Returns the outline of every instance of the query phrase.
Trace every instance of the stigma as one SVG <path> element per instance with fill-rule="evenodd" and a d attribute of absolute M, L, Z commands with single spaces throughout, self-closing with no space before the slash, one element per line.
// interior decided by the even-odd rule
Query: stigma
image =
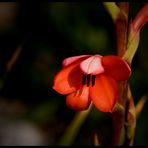
<path fill-rule="evenodd" d="M 95 85 L 95 81 L 96 75 L 92 75 L 88 74 L 90 75 L 83 74 L 82 77 L 82 85 L 84 86 L 86 84 L 88 88 L 90 85 L 93 86 Z"/>

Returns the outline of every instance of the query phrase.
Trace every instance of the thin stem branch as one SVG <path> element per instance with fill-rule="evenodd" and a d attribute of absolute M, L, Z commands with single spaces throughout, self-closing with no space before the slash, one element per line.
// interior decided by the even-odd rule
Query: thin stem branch
<path fill-rule="evenodd" d="M 74 118 L 71 123 L 66 130 L 64 134 L 57 145 L 60 146 L 70 146 L 74 141 L 76 137 L 77 133 L 78 133 L 80 128 L 86 119 L 92 107 L 92 103 L 89 107 L 90 108 L 85 111 L 77 112 Z"/>
<path fill-rule="evenodd" d="M 121 3 L 117 3 L 117 4 L 121 11 L 120 12 L 116 20 L 116 24 L 115 22 L 116 28 L 117 44 L 117 52 L 118 56 L 121 56 L 121 58 L 124 54 L 126 50 L 127 46 L 127 36 L 128 20 L 129 4 L 128 2 L 119 2 Z"/>
<path fill-rule="evenodd" d="M 119 8 L 116 4 L 115 2 L 103 2 L 104 7 L 106 8 L 112 19 L 114 23 L 115 22 L 117 18 L 119 13 L 120 13 L 120 9 Z"/>

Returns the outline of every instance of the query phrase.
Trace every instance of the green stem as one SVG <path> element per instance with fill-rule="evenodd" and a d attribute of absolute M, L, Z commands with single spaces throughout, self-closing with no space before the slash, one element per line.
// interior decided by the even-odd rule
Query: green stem
<path fill-rule="evenodd" d="M 135 37 L 130 40 L 129 38 L 128 42 L 127 49 L 123 57 L 124 61 L 125 59 L 130 65 L 132 62 L 132 60 L 138 48 L 139 42 L 139 32 Z M 129 37 L 130 39 L 130 36 Z"/>
<path fill-rule="evenodd" d="M 113 20 L 113 22 L 115 22 L 117 18 L 120 13 L 120 9 L 119 8 L 116 4 L 115 2 L 103 2 L 104 7 L 105 7 L 112 18 Z"/>
<path fill-rule="evenodd" d="M 89 108 L 90 109 L 88 109 L 85 111 L 83 111 L 77 112 L 74 118 L 71 123 L 66 130 L 64 134 L 57 145 L 60 146 L 70 146 L 74 141 L 76 137 L 77 133 L 78 133 L 81 126 L 83 124 L 87 117 L 92 107 L 92 103 Z"/>
<path fill-rule="evenodd" d="M 112 114 L 113 124 L 113 136 L 112 145 L 115 146 L 120 146 L 124 144 L 125 136 L 125 130 L 124 126 L 125 120 L 125 112 L 127 96 L 126 97 L 127 91 L 127 83 L 125 82 L 120 82 L 118 87 L 119 89 L 119 94 L 118 103 L 122 105 L 124 109 L 124 110 L 122 109 L 118 111 L 119 110 L 115 110 Z M 117 39 L 117 52 L 118 56 L 122 57 L 124 54 L 126 50 L 127 44 L 127 35 L 128 19 L 128 15 L 129 3 L 124 3 L 120 2 L 117 4 L 120 10 L 120 12 L 115 22 L 116 31 Z"/>

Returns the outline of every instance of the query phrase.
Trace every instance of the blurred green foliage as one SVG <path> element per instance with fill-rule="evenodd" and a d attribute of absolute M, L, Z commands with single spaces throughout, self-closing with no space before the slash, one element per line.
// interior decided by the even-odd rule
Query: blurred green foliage
<path fill-rule="evenodd" d="M 61 68 L 62 60 L 67 57 L 83 54 L 99 54 L 103 55 L 112 54 L 116 54 L 116 44 L 115 27 L 108 13 L 100 2 L 85 3 L 71 2 L 59 2 L 39 3 L 37 2 L 33 4 L 21 2 L 22 3 L 17 3 L 17 6 L 12 6 L 14 14 L 1 23 L 0 27 L 0 74 L 1 96 L 0 100 L 6 101 L 5 111 L 1 111 L 1 104 L 0 107 L 0 116 L 6 116 L 14 120 L 23 119 L 31 122 L 38 126 L 44 133 L 47 137 L 48 145 L 56 145 L 56 144 L 75 115 L 75 111 L 68 108 L 65 104 L 65 96 L 59 94 L 52 90 L 52 85 L 54 76 Z M 135 103 L 136 104 L 140 98 L 148 93 L 148 46 L 147 41 L 148 29 L 148 25 L 146 24 L 141 31 L 140 44 L 137 52 L 134 58 L 132 66 L 132 75 L 130 79 L 131 88 Z M 96 132 L 104 145 L 109 145 L 111 141 L 111 122 L 110 115 L 100 112 L 93 108 L 85 123 L 81 128 L 73 145 L 94 145 L 94 133 Z M 147 102 L 137 122 L 137 124 L 134 145 L 148 145 L 147 139 L 148 135 L 148 120 L 147 115 L 148 111 Z M 21 43 L 24 43 L 20 54 L 17 60 L 13 65 L 12 69 L 6 76 L 6 65 L 9 60 L 16 49 Z M 131 2 L 129 18 L 132 19 L 144 4 L 145 3 L 135 3 Z M 7 112 L 13 101 L 18 101 L 23 107 L 12 113 Z M 2 27 L 10 21 L 13 21 L 3 29 Z M 7 10 L 7 4 L 5 9 Z"/>

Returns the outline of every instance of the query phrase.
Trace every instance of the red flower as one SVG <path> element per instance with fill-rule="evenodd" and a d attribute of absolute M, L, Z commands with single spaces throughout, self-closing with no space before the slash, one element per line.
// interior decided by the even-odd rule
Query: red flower
<path fill-rule="evenodd" d="M 82 56 L 77 56 L 66 58 L 63 62 L 63 67 L 61 71 L 55 76 L 54 82 L 53 89 L 62 94 L 67 95 L 66 102 L 66 103 L 70 108 L 78 110 L 84 110 L 88 108 L 90 104 L 91 100 L 92 101 L 96 108 L 101 111 L 104 112 L 111 112 L 114 106 L 117 101 L 118 93 L 117 81 L 119 80 L 123 80 L 123 81 L 128 79 L 131 73 L 130 67 L 128 65 L 125 61 L 120 58 L 121 57 L 111 55 L 102 57 L 103 56 L 97 55 L 92 56 L 90 55 L 80 55 Z"/>

